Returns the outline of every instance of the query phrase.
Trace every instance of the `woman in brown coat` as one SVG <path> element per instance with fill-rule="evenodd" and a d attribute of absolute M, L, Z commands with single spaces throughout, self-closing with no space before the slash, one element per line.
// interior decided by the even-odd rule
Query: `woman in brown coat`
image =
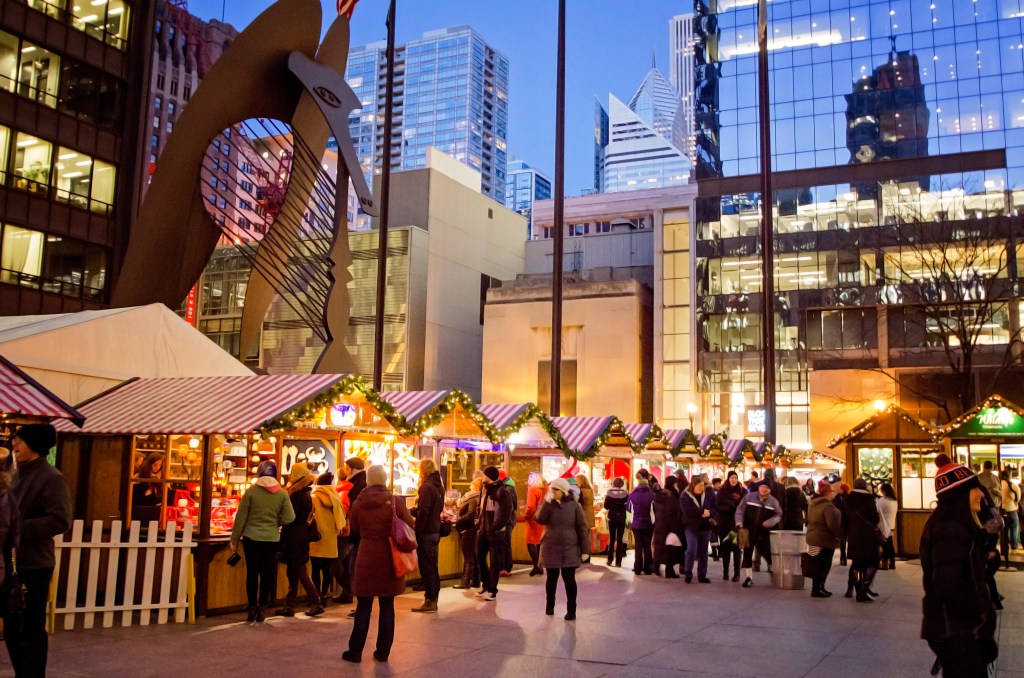
<path fill-rule="evenodd" d="M 372 656 L 378 661 L 386 663 L 393 643 L 395 618 L 394 598 L 405 591 L 404 577 L 395 576 L 390 543 L 394 515 L 412 527 L 413 520 L 403 501 L 394 498 L 386 488 L 387 476 L 383 467 L 374 465 L 366 470 L 367 487 L 359 496 L 351 508 L 349 518 L 350 532 L 360 538 L 353 580 L 353 591 L 357 599 L 354 624 L 349 641 L 349 649 L 342 654 L 342 660 L 359 663 L 368 632 L 374 597 L 378 599 L 380 608 L 376 649 Z"/>

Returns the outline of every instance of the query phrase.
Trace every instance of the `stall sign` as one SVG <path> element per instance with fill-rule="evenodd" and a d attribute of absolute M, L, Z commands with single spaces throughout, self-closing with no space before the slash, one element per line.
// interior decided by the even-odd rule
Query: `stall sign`
<path fill-rule="evenodd" d="M 760 407 L 758 408 L 750 408 L 746 410 L 746 435 L 749 436 L 759 435 L 763 436 L 766 431 L 766 421 L 767 417 L 765 408 Z"/>
<path fill-rule="evenodd" d="M 197 286 L 193 286 L 187 297 L 185 307 L 185 321 L 191 325 L 196 326 L 197 294 Z"/>
<path fill-rule="evenodd" d="M 982 410 L 949 435 L 952 437 L 967 436 L 971 437 L 988 436 L 1024 435 L 1024 419 L 1011 409 L 1006 407 L 993 407 Z"/>
<path fill-rule="evenodd" d="M 339 427 L 351 427 L 356 423 L 357 413 L 355 405 L 345 403 L 334 405 L 330 410 L 329 414 L 331 425 Z"/>

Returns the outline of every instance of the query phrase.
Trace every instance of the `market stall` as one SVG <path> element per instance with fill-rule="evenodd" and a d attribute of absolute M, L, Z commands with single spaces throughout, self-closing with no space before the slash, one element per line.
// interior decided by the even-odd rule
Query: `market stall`
<path fill-rule="evenodd" d="M 649 423 L 626 424 L 626 432 L 634 445 L 633 451 L 635 456 L 632 460 L 632 476 L 640 469 L 645 467 L 662 485 L 667 476 L 672 474 L 680 466 L 675 460 L 672 449 L 672 445 L 662 430 L 657 424 Z"/>
<path fill-rule="evenodd" d="M 244 569 L 226 566 L 228 540 L 241 495 L 253 481 L 258 464 L 272 458 L 282 468 L 285 436 L 323 418 L 322 412 L 347 404 L 356 409 L 349 426 L 397 433 L 375 406 L 376 394 L 359 379 L 345 375 L 256 375 L 252 376 L 134 379 L 93 399 L 79 407 L 87 421 L 80 431 L 65 423 L 56 424 L 61 433 L 58 465 L 67 476 L 78 519 L 93 520 L 141 520 L 146 526 L 154 519 L 162 530 L 169 522 L 192 523 L 199 543 L 196 554 L 197 598 L 200 613 L 237 607 L 244 602 Z M 326 423 L 320 433 L 327 439 Z"/>
<path fill-rule="evenodd" d="M 874 488 L 883 482 L 891 483 L 896 492 L 899 505 L 895 543 L 897 552 L 902 555 L 914 555 L 918 553 L 921 532 L 935 504 L 934 478 L 936 474 L 935 455 L 943 449 L 939 430 L 895 405 L 888 405 L 851 429 L 829 441 L 828 447 L 833 450 L 841 445 L 845 446 L 845 468 L 844 481 L 852 484 L 853 478 L 864 477 Z"/>
<path fill-rule="evenodd" d="M 79 412 L 52 393 L 4 357 L 0 355 L 0 445 L 10 449 L 10 440 L 17 428 L 24 424 L 48 422 L 52 419 L 65 419 L 77 426 L 84 422 L 84 416 Z"/>
<path fill-rule="evenodd" d="M 700 438 L 689 429 L 668 429 L 663 432 L 676 468 L 682 470 L 688 479 L 691 474 L 691 464 L 700 457 L 701 445 Z"/>
<path fill-rule="evenodd" d="M 835 475 L 841 476 L 845 468 L 843 461 L 833 456 L 812 450 L 800 451 L 787 450 L 784 458 L 788 460 L 787 475 L 791 475 L 797 478 L 802 486 L 808 479 L 815 483 L 822 478 Z"/>

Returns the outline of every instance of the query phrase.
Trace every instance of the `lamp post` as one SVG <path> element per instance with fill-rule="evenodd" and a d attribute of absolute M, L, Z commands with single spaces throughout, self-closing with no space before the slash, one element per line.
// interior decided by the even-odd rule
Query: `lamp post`
<path fill-rule="evenodd" d="M 690 402 L 687 406 L 689 421 L 690 432 L 692 433 L 694 429 L 694 416 L 698 409 L 694 403 Z"/>

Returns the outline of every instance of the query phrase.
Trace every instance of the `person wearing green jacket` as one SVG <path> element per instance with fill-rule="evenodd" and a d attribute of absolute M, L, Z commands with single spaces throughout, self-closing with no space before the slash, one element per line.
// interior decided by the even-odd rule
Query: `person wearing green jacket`
<path fill-rule="evenodd" d="M 233 553 L 237 553 L 239 543 L 242 544 L 246 565 L 246 587 L 248 603 L 247 623 L 263 622 L 273 588 L 277 565 L 276 554 L 280 533 L 280 527 L 294 521 L 295 515 L 288 493 L 283 491 L 277 479 L 277 467 L 275 462 L 268 460 L 258 466 L 256 482 L 243 495 L 236 515 L 231 537 L 230 547 Z"/>

